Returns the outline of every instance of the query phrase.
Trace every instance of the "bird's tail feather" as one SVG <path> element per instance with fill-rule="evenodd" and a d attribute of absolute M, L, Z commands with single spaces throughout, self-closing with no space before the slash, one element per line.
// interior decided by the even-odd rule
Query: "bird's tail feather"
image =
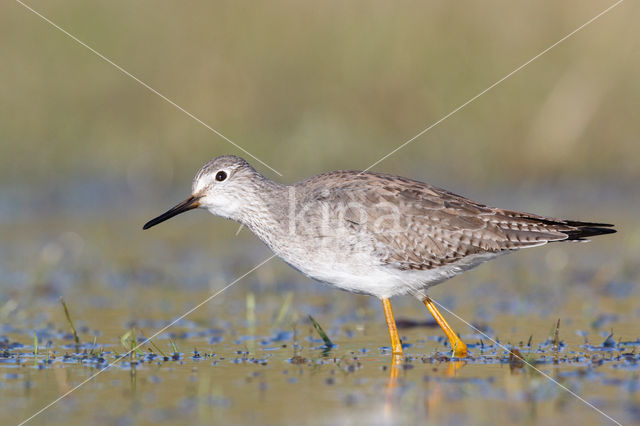
<path fill-rule="evenodd" d="M 574 221 L 565 221 L 566 224 L 577 229 L 573 230 L 562 231 L 568 235 L 567 241 L 584 241 L 589 237 L 607 234 L 616 233 L 617 231 L 611 227 L 615 226 L 612 224 Z"/>

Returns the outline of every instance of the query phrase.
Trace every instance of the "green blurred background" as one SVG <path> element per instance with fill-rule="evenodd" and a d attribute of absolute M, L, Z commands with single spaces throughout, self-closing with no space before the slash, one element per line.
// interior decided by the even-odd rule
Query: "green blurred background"
<path fill-rule="evenodd" d="M 281 172 L 288 183 L 329 169 L 366 167 L 613 3 L 609 1 L 534 2 L 360 1 L 292 2 L 30 1 L 32 7 Z M 489 184 L 505 181 L 572 179 L 608 180 L 634 182 L 640 177 L 640 148 L 638 133 L 640 38 L 637 2 L 626 2 L 548 53 L 375 168 L 429 180 L 444 187 L 449 180 Z M 0 175 L 2 185 L 25 185 L 29 191 L 70 180 L 93 179 L 120 181 L 137 191 L 161 191 L 169 185 L 188 189 L 188 181 L 205 160 L 221 154 L 241 152 L 17 3 L 3 2 L 0 15 Z M 278 176 L 259 166 L 270 178 Z"/>
<path fill-rule="evenodd" d="M 614 1 L 348 1 L 298 2 L 57 1 L 29 0 L 33 8 L 283 174 L 251 161 L 265 176 L 289 183 L 332 169 L 364 169 L 608 7 Z M 0 335 L 26 346 L 15 351 L 29 353 L 34 334 L 68 329 L 58 298 L 63 295 L 82 330 L 80 338 L 118 352 L 122 335 L 137 323 L 151 334 L 271 255 L 247 230 L 236 237 L 237 224 L 200 212 L 182 216 L 144 233 L 141 225 L 188 195 L 193 174 L 210 158 L 227 153 L 248 156 L 15 1 L 0 3 Z M 586 244 L 559 244 L 502 258 L 434 289 L 432 296 L 504 342 L 543 341 L 558 318 L 562 318 L 562 339 L 580 352 L 586 336 L 598 345 L 614 330 L 616 340 L 637 341 L 640 293 L 640 228 L 637 221 L 640 210 L 640 31 L 638 2 L 626 1 L 374 168 L 419 179 L 493 205 L 571 219 L 613 222 L 620 232 Z M 198 338 L 177 339 L 184 353 L 195 347 L 232 357 L 243 344 L 233 344 L 236 335 L 268 335 L 288 293 L 291 318 L 278 326 L 284 330 L 307 329 L 304 319 L 312 313 L 340 345 L 337 357 L 367 348 L 365 380 L 387 376 L 379 350 L 388 340 L 379 301 L 314 285 L 276 259 L 189 316 L 170 332 L 215 327 L 225 328 L 226 340 L 221 345 Z M 324 375 L 306 374 L 294 388 L 280 376 L 291 355 L 289 348 L 276 353 L 267 372 L 272 393 L 249 394 L 237 379 L 251 371 L 226 362 L 218 371 L 207 362 L 193 376 L 200 394 L 207 395 L 212 385 L 235 402 L 222 421 L 256 423 L 253 412 L 270 413 L 259 422 L 296 424 L 311 411 L 346 423 L 354 411 L 340 400 L 348 391 L 360 392 L 357 382 L 328 388 Z M 119 385 L 109 372 L 40 418 L 39 422 L 69 424 L 68 412 L 77 423 L 118 423 L 108 416 L 139 420 L 166 408 L 179 422 L 197 423 L 181 399 L 196 386 L 184 379 L 195 363 L 186 362 L 183 370 L 159 369 L 162 386 L 140 369 L 141 410 L 125 369 Z M 430 407 L 433 424 L 500 423 L 534 410 L 516 396 L 552 384 L 527 375 L 517 386 L 507 369 L 490 369 L 481 363 L 462 370 L 463 377 L 497 377 L 494 395 L 453 381 L 453 393 L 466 389 L 462 403 L 437 403 Z M 32 373 L 24 366 L 0 377 L 6 407 L 0 418 L 8 424 L 23 420 L 94 371 L 58 361 L 54 368 Z M 625 423 L 637 421 L 638 405 L 637 372 L 605 367 L 598 372 L 623 384 L 613 387 L 589 373 L 569 385 Z M 576 399 L 566 405 L 548 391 L 540 404 L 541 417 L 522 422 L 544 424 L 595 420 Z M 404 373 L 411 388 L 403 399 L 419 406 L 398 411 L 422 420 L 422 389 L 433 394 L 434 385 L 421 378 L 440 374 L 418 364 Z M 441 331 L 421 328 L 403 331 L 415 345 L 410 354 L 431 354 L 448 349 L 434 339 Z M 398 317 L 426 319 L 425 308 L 411 298 L 393 298 Z M 249 297 L 255 296 L 258 331 L 249 327 Z M 363 395 L 359 408 L 370 416 L 379 400 Z M 453 322 L 468 343 L 479 341 L 463 323 Z M 69 341 L 53 337 L 58 359 Z M 376 382 L 362 383 L 365 391 L 380 394 Z M 317 357 L 306 341 L 303 356 Z M 163 334 L 157 343 L 166 350 L 169 339 Z M 206 410 L 201 424 L 211 422 Z"/>

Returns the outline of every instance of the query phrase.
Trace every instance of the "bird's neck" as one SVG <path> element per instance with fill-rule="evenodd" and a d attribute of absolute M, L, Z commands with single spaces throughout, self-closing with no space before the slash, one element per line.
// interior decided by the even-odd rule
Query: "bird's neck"
<path fill-rule="evenodd" d="M 238 216 L 233 219 L 249 228 L 252 232 L 268 245 L 272 247 L 271 239 L 280 234 L 280 231 L 286 227 L 287 216 L 288 185 L 284 185 L 265 178 L 254 187 L 252 196 L 247 196 L 242 209 L 238 212 Z"/>

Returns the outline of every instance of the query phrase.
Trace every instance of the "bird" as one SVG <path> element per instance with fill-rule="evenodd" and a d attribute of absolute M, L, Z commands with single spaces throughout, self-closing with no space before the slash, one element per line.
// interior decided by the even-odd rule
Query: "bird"
<path fill-rule="evenodd" d="M 431 287 L 496 257 L 522 249 L 563 241 L 588 241 L 589 237 L 616 232 L 612 224 L 559 219 L 487 206 L 440 188 L 415 180 L 395 175 L 368 171 L 342 170 L 323 173 L 289 185 L 276 182 L 262 175 L 241 157 L 225 155 L 210 160 L 194 175 L 190 197 L 142 226 L 146 230 L 179 214 L 198 208 L 205 209 L 214 215 L 233 220 L 248 228 L 276 255 L 292 267 L 307 276 L 349 292 L 369 295 L 381 299 L 394 355 L 403 355 L 403 350 L 390 302 L 390 297 L 407 294 L 413 295 L 425 305 L 448 338 L 453 357 L 462 358 L 468 356 L 468 347 L 449 325 L 427 293 Z"/>

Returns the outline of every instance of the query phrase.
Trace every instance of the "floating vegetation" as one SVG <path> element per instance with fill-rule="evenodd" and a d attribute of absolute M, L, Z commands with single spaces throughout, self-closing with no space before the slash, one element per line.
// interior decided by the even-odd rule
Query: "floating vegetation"
<path fill-rule="evenodd" d="M 259 328 L 267 335 L 234 335 L 234 330 L 208 329 L 190 325 L 174 334 L 180 337 L 180 346 L 190 345 L 192 349 L 182 354 L 173 336 L 161 335 L 151 340 L 140 328 L 132 327 L 117 338 L 118 344 L 99 344 L 96 338 L 69 353 L 64 342 L 65 332 L 51 329 L 12 334 L 19 339 L 0 338 L 0 381 L 5 386 L 28 379 L 18 369 L 37 364 L 37 370 L 29 379 L 38 386 L 38 376 L 42 370 L 74 372 L 79 367 L 92 374 L 101 373 L 95 380 L 106 384 L 117 383 L 133 394 L 168 388 L 189 408 L 186 398 L 197 389 L 198 403 L 207 407 L 231 409 L 257 390 L 269 398 L 269 391 L 293 392 L 288 398 L 295 398 L 296 389 L 304 390 L 311 383 L 316 394 L 321 389 L 333 389 L 332 395 L 343 395 L 345 406 L 356 407 L 373 403 L 381 388 L 388 389 L 381 394 L 397 397 L 410 391 L 416 398 L 429 398 L 432 392 L 444 392 L 451 402 L 470 398 L 487 403 L 498 399 L 527 404 L 528 398 L 535 398 L 536 404 L 557 401 L 563 391 L 539 374 L 526 374 L 529 365 L 573 388 L 576 383 L 593 383 L 598 391 L 611 388 L 633 393 L 639 390 L 640 341 L 615 341 L 612 333 L 599 345 L 566 346 L 561 340 L 557 321 L 547 341 L 537 343 L 531 335 L 515 346 L 469 340 L 470 356 L 461 361 L 451 357 L 445 340 L 434 338 L 408 342 L 410 349 L 397 366 L 392 363 L 393 357 L 379 346 L 355 343 L 358 336 L 338 329 L 342 353 L 327 354 L 325 347 L 334 344 L 321 325 L 311 316 L 309 320 L 314 327 L 304 336 L 293 330 Z M 160 350 L 159 339 L 164 339 L 173 353 Z M 46 351 L 38 336 L 49 336 L 50 343 Z M 255 352 L 247 350 L 246 341 L 256 342 Z M 318 334 L 325 345 L 314 346 Z M 213 337 L 228 337 L 209 343 Z M 29 337 L 33 339 L 33 349 L 28 345 Z M 413 337 L 422 334 L 416 327 Z M 128 376 L 125 381 L 120 372 L 126 372 Z M 119 345 L 125 352 L 114 350 Z M 8 371 L 1 380 L 3 369 Z M 223 379 L 224 387 L 217 385 Z M 66 379 L 60 378 L 63 387 Z"/>

